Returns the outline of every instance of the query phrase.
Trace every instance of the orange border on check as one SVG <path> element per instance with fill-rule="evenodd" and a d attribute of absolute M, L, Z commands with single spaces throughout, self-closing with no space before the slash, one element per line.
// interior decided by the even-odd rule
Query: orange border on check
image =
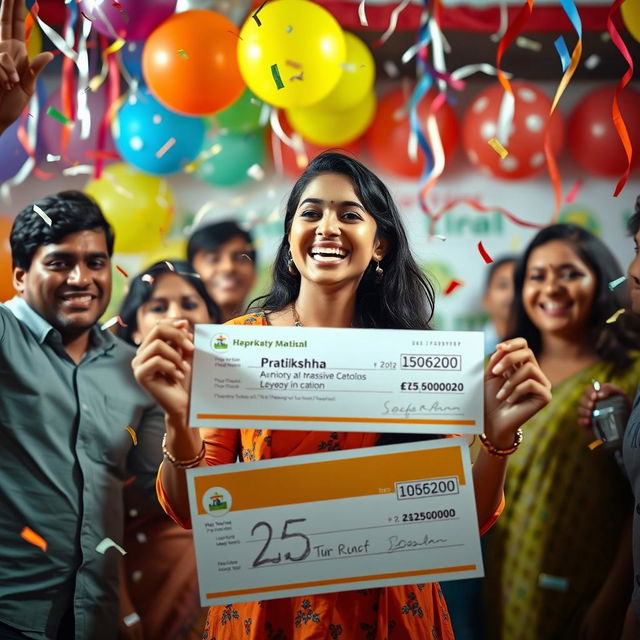
<path fill-rule="evenodd" d="M 463 566 L 449 567 L 438 569 L 428 569 L 382 574 L 376 574 L 365 576 L 350 577 L 309 582 L 295 583 L 284 585 L 271 586 L 213 593 L 206 593 L 207 598 L 217 598 L 268 592 L 281 591 L 292 589 L 300 589 L 319 586 L 344 584 L 372 580 L 379 580 L 428 575 L 439 573 L 450 573 L 462 571 L 469 571 L 477 569 L 476 565 L 461 565 Z"/>
<path fill-rule="evenodd" d="M 239 415 L 217 414 L 200 413 L 195 416 L 199 419 L 222 420 L 246 420 L 273 421 L 302 422 L 332 422 L 355 423 L 388 424 L 446 425 L 457 426 L 475 426 L 476 420 L 446 420 L 424 419 L 407 419 L 352 417 L 301 416 L 263 415 Z"/>

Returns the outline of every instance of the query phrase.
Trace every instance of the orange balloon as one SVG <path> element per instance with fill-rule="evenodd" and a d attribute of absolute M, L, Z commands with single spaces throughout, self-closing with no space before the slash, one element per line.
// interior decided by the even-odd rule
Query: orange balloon
<path fill-rule="evenodd" d="M 7 217 L 0 217 L 0 302 L 3 302 L 13 297 L 16 293 L 13 285 L 11 251 L 9 240 L 13 220 Z"/>
<path fill-rule="evenodd" d="M 208 10 L 193 10 L 173 15 L 152 32 L 145 44 L 142 57 L 143 75 L 152 94 L 168 108 L 185 115 L 203 115 L 215 113 L 233 104 L 245 90 L 245 84 L 241 76 L 237 60 L 238 27 L 224 16 Z"/>

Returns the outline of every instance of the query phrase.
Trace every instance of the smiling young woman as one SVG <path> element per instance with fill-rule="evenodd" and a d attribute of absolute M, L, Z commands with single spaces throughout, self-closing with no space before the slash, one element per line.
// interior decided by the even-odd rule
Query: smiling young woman
<path fill-rule="evenodd" d="M 314 159 L 294 186 L 286 206 L 283 237 L 274 262 L 273 284 L 270 293 L 253 306 L 254 313 L 230 321 L 237 324 L 288 326 L 429 329 L 434 299 L 432 287 L 413 259 L 398 211 L 385 185 L 362 164 L 343 154 L 327 152 Z M 212 465 L 304 454 L 372 446 L 386 442 L 379 434 L 231 429 L 202 430 L 202 435 L 187 426 L 189 377 L 194 344 L 185 323 L 160 323 L 141 344 L 133 364 L 136 378 L 164 407 L 167 417 L 166 457 L 159 474 L 158 495 L 168 513 L 185 526 L 190 526 L 184 467 Z M 226 640 L 244 637 L 255 640 L 271 637 L 286 640 L 339 637 L 351 640 L 382 640 L 392 633 L 396 640 L 453 639 L 453 632 L 442 594 L 437 584 L 419 584 L 234 604 L 210 609 L 204 638 Z M 507 454 L 517 447 L 519 427 L 550 400 L 549 386 L 525 340 L 515 339 L 503 344 L 489 361 L 484 380 L 485 402 L 485 431 L 489 447 Z M 488 529 L 501 511 L 506 457 L 489 454 L 489 448 L 481 450 L 473 470 L 478 519 L 482 530 Z M 508 374 L 511 388 L 500 393 Z"/>
<path fill-rule="evenodd" d="M 627 484 L 610 450 L 588 448 L 593 436 L 578 426 L 578 404 L 584 389 L 595 381 L 615 384 L 631 394 L 640 379 L 640 362 L 635 351 L 639 336 L 637 320 L 625 314 L 614 323 L 605 322 L 615 311 L 628 305 L 623 286 L 610 291 L 607 284 L 623 274 L 613 254 L 598 238 L 576 225 L 560 224 L 545 228 L 536 235 L 515 267 L 511 336 L 524 336 L 539 360 L 541 368 L 553 384 L 553 401 L 526 424 L 527 437 L 512 462 L 505 486 L 506 507 L 497 525 L 487 538 L 486 586 L 488 637 L 500 639 L 542 640 L 556 638 L 584 638 L 617 637 L 615 629 L 621 626 L 628 595 L 619 592 L 619 567 L 630 564 L 630 545 L 619 541 L 628 533 L 625 528 L 632 503 Z"/>

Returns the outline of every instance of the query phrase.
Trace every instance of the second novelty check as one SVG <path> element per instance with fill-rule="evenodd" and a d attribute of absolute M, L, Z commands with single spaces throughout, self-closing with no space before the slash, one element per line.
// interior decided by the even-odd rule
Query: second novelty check
<path fill-rule="evenodd" d="M 190 427 L 291 429 L 296 430 L 444 433 L 482 433 L 483 410 L 483 333 L 465 332 L 284 327 L 257 327 L 241 325 L 197 325 L 195 332 L 195 348 L 191 394 Z"/>

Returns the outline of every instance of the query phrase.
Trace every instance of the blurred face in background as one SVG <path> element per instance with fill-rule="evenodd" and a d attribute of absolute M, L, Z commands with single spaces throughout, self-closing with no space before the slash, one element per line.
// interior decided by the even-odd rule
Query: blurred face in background
<path fill-rule="evenodd" d="M 489 282 L 483 298 L 483 305 L 489 316 L 499 336 L 504 335 L 509 317 L 510 309 L 514 294 L 513 277 L 515 262 L 510 261 L 502 264 L 495 269 Z"/>
<path fill-rule="evenodd" d="M 560 240 L 553 240 L 538 247 L 531 252 L 527 263 L 522 295 L 525 311 L 532 322 L 541 333 L 575 340 L 581 339 L 588 328 L 588 323 L 597 287 L 596 275 L 587 264 L 581 260 L 570 244 Z"/>
<path fill-rule="evenodd" d="M 640 231 L 633 237 L 635 256 L 628 268 L 628 278 L 631 306 L 634 313 L 640 314 L 640 254 L 639 250 L 640 246 Z"/>
<path fill-rule="evenodd" d="M 228 319 L 244 308 L 246 300 L 256 281 L 256 275 L 255 266 L 248 254 L 253 250 L 242 236 L 235 236 L 212 251 L 198 251 L 193 257 L 193 267 L 200 276 L 208 292 L 223 313 L 223 321 Z"/>
<path fill-rule="evenodd" d="M 139 344 L 157 324 L 160 320 L 167 319 L 175 320 L 182 319 L 189 321 L 190 332 L 193 332 L 195 324 L 211 322 L 205 301 L 201 297 L 198 293 L 186 280 L 176 273 L 166 273 L 157 277 L 154 282 L 154 288 L 150 297 L 145 303 L 138 308 L 136 315 L 137 330 L 132 333 L 134 341 Z"/>

